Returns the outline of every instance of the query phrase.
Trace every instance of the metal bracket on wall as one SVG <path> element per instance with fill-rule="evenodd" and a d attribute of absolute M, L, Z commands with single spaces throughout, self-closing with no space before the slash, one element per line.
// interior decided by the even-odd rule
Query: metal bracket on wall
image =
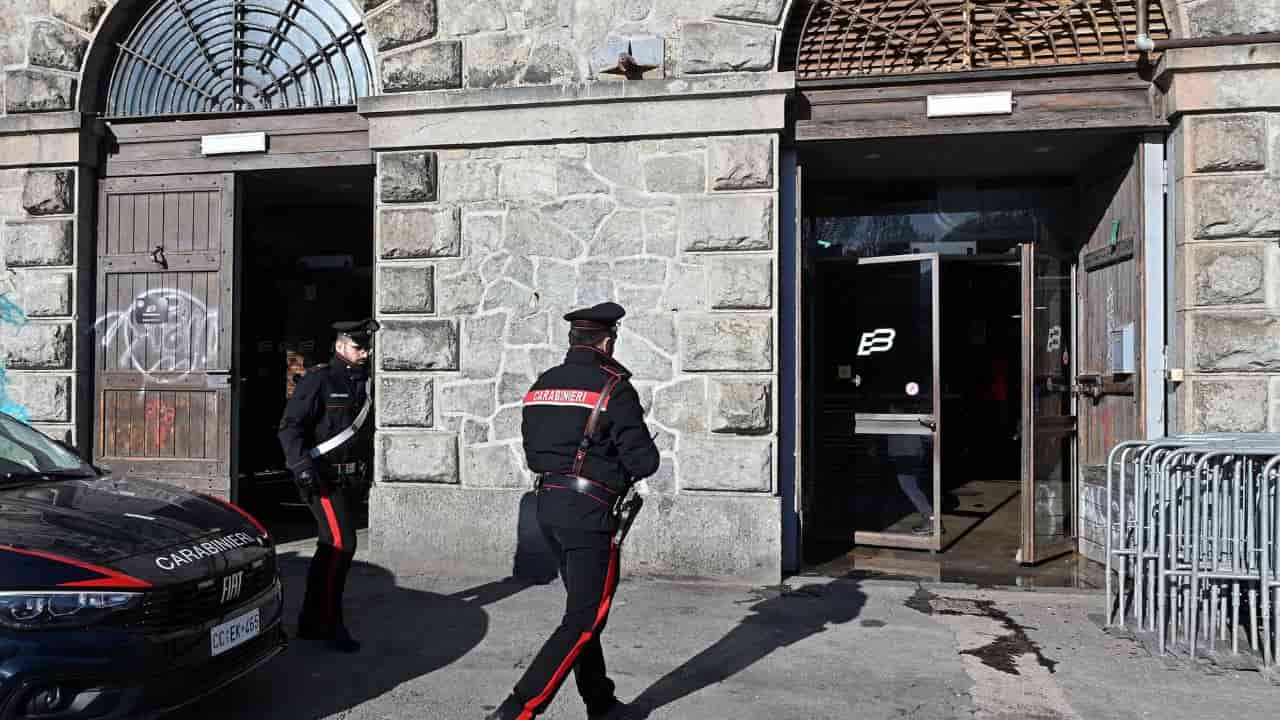
<path fill-rule="evenodd" d="M 1087 253 L 1083 259 L 1083 267 L 1086 272 L 1093 272 L 1132 259 L 1135 254 L 1135 244 L 1132 235 L 1118 240 L 1104 248 Z"/>

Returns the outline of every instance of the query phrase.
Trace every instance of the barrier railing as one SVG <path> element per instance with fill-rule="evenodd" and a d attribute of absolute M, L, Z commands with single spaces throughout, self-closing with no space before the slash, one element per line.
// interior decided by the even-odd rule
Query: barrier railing
<path fill-rule="evenodd" d="M 1137 629 L 1156 635 L 1160 652 L 1184 651 L 1194 659 L 1202 646 L 1213 652 L 1240 653 L 1243 633 L 1250 652 L 1267 667 L 1276 663 L 1280 622 L 1280 555 L 1276 554 L 1280 531 L 1280 434 L 1213 433 L 1120 443 L 1110 453 L 1107 467 L 1106 624 L 1125 626 L 1132 619 Z"/>

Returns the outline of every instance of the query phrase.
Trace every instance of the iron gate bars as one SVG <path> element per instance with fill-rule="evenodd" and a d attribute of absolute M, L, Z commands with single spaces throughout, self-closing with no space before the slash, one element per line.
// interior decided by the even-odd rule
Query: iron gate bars
<path fill-rule="evenodd" d="M 1240 653 L 1240 633 L 1247 627 L 1248 644 L 1265 666 L 1275 664 L 1280 636 L 1280 554 L 1280 435 L 1219 433 L 1120 443 L 1108 455 L 1106 492 L 1106 569 L 1107 623 L 1124 625 L 1131 615 L 1140 630 L 1157 633 L 1161 652 L 1167 651 L 1170 642 L 1184 647 L 1193 659 L 1202 643 L 1212 649 L 1229 640 L 1232 653 Z"/>
<path fill-rule="evenodd" d="M 802 25 L 790 37 L 796 49 L 794 68 L 799 79 L 813 79 L 1087 63 L 1136 62 L 1141 54 L 1136 48 L 1139 3 L 1147 2 L 1150 37 L 1165 39 L 1169 34 L 1160 0 L 801 0 Z"/>
<path fill-rule="evenodd" d="M 119 43 L 108 94 L 107 116 L 120 117 L 232 112 L 346 105 L 352 105 L 373 88 L 372 65 L 364 25 L 359 11 L 345 0 L 161 0 L 150 7 L 125 40 Z"/>

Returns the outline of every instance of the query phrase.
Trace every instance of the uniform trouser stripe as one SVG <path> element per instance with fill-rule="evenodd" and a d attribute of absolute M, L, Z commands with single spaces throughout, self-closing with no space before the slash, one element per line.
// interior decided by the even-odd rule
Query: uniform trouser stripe
<path fill-rule="evenodd" d="M 517 720 L 531 720 L 540 709 L 552 698 L 575 663 L 583 648 L 598 630 L 608 615 L 615 587 L 619 555 L 619 546 L 615 543 L 611 546 L 609 565 L 602 594 L 593 625 L 590 630 L 583 632 L 560 664 L 544 689 L 535 697 L 525 704 Z"/>
<path fill-rule="evenodd" d="M 340 558 L 338 554 L 343 548 L 342 534 L 332 502 L 327 492 L 322 492 L 320 500 L 329 528 L 333 546 L 337 552 L 330 554 L 327 578 L 326 607 L 326 616 L 329 621 L 333 621 L 336 616 L 334 604 L 334 587 Z"/>

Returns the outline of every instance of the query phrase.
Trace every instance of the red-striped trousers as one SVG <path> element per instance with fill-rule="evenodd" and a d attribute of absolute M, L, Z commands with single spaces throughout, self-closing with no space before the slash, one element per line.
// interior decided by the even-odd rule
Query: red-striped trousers
<path fill-rule="evenodd" d="M 560 624 L 545 643 L 525 672 L 503 709 L 515 710 L 518 720 L 527 720 L 541 714 L 551 703 L 570 670 L 574 673 L 579 692 L 590 714 L 605 713 L 614 703 L 614 683 L 608 678 L 600 638 L 606 624 L 619 579 L 619 555 L 610 533 L 543 525 L 543 534 L 559 561 L 561 575 L 567 591 L 566 609 Z"/>

